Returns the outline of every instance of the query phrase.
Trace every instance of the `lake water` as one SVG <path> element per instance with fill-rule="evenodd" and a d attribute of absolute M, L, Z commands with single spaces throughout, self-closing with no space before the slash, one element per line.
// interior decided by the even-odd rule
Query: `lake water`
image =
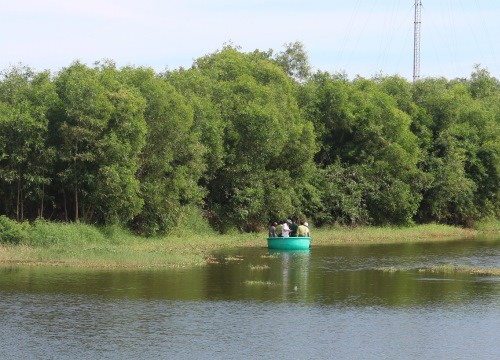
<path fill-rule="evenodd" d="M 242 249 L 215 255 L 217 262 L 201 268 L 161 271 L 84 271 L 67 268 L 25 267 L 0 268 L 0 359 L 338 359 L 500 359 L 500 277 L 494 276 L 418 272 L 420 268 L 448 264 L 489 268 L 500 267 L 500 239 L 491 240 L 466 240 L 443 243 L 422 243 L 398 245 L 313 247 L 306 252 L 271 252 L 265 248 Z M 400 271 L 385 271 L 392 268 Z"/>

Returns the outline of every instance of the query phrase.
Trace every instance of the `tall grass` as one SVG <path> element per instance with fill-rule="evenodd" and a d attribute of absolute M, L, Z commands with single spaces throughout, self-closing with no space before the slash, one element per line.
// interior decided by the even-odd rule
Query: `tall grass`
<path fill-rule="evenodd" d="M 479 232 L 475 230 L 436 224 L 427 224 L 418 226 L 404 227 L 359 227 L 355 228 L 345 227 L 336 227 L 315 229 L 311 229 L 312 236 L 315 245 L 340 244 L 349 243 L 364 244 L 401 242 L 436 241 L 472 237 L 476 236 Z"/>
<path fill-rule="evenodd" d="M 66 246 L 71 244 L 73 246 L 82 246 L 91 243 L 102 243 L 106 242 L 106 238 L 103 233 L 99 231 L 96 227 L 80 223 L 58 223 L 38 220 L 33 223 L 30 229 L 28 239 L 24 243 L 29 246 L 48 247 L 48 246 L 61 245 Z"/>
<path fill-rule="evenodd" d="M 500 232 L 500 220 L 498 219 L 492 218 L 490 219 L 486 219 L 475 223 L 473 227 L 477 230 L 487 233 L 494 233 L 499 234 Z"/>
<path fill-rule="evenodd" d="M 259 246 L 263 244 L 261 236 L 256 234 L 224 235 L 217 234 L 207 225 L 200 224 L 198 216 L 193 214 L 191 219 L 187 219 L 176 228 L 169 235 L 149 238 L 138 236 L 123 228 L 116 226 L 100 228 L 79 223 L 62 223 L 42 221 L 37 221 L 32 224 L 22 224 L 23 235 L 16 244 L 4 241 L 4 245 L 0 245 L 0 264 L 40 264 L 108 268 L 142 268 L 179 267 L 204 265 L 211 256 L 212 251 L 226 247 L 251 246 Z M 191 221 L 198 221 L 198 225 L 191 228 L 187 225 Z M 21 228 L 21 224 L 9 220 L 9 224 Z"/>

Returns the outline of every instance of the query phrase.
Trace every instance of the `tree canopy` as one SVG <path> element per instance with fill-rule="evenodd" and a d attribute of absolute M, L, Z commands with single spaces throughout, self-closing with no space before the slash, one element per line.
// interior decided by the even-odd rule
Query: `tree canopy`
<path fill-rule="evenodd" d="M 246 53 L 231 45 L 195 60 L 193 66 L 159 73 L 150 68 L 128 66 L 120 69 L 109 59 L 91 66 L 76 62 L 54 74 L 34 71 L 28 67 L 11 67 L 0 74 L 0 214 L 20 221 L 41 218 L 63 221 L 81 221 L 92 224 L 119 224 L 145 235 L 168 232 L 195 211 L 199 211 L 218 230 L 258 231 L 269 222 L 294 216 L 320 224 L 388 224 L 401 225 L 428 221 L 465 225 L 486 217 L 499 217 L 500 151 L 500 82 L 479 66 L 475 67 L 469 79 L 426 78 L 413 83 L 397 76 L 376 76 L 370 79 L 318 71 L 313 74 L 302 43 L 290 43 L 274 56 L 272 50 Z"/>

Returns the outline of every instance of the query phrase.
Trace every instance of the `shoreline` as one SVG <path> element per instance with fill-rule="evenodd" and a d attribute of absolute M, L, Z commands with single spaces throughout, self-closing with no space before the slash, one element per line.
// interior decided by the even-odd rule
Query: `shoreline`
<path fill-rule="evenodd" d="M 97 239 L 59 240 L 52 244 L 41 246 L 23 244 L 15 245 L 0 244 L 0 267 L 25 266 L 52 266 L 93 269 L 127 269 L 134 270 L 173 269 L 209 265 L 213 260 L 213 253 L 217 251 L 251 247 L 267 248 L 266 233 L 224 234 L 197 234 L 187 231 L 180 231 L 175 235 L 153 238 L 145 238 L 133 235 L 124 231 L 116 230 Z M 349 245 L 350 246 L 359 246 L 380 244 L 447 241 L 463 239 L 473 240 L 484 236 L 498 239 L 500 232 L 497 226 L 484 230 L 479 230 L 442 225 L 429 224 L 402 228 L 387 227 L 329 228 L 312 229 L 312 247 Z M 69 227 L 78 225 L 55 225 Z"/>

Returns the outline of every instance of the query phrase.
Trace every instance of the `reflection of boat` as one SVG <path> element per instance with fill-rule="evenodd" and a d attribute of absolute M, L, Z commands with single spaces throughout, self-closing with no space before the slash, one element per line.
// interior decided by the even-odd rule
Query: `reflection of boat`
<path fill-rule="evenodd" d="M 310 245 L 310 237 L 286 237 L 288 238 L 280 237 L 267 238 L 268 244 L 268 249 L 291 250 L 305 250 L 309 249 Z"/>

